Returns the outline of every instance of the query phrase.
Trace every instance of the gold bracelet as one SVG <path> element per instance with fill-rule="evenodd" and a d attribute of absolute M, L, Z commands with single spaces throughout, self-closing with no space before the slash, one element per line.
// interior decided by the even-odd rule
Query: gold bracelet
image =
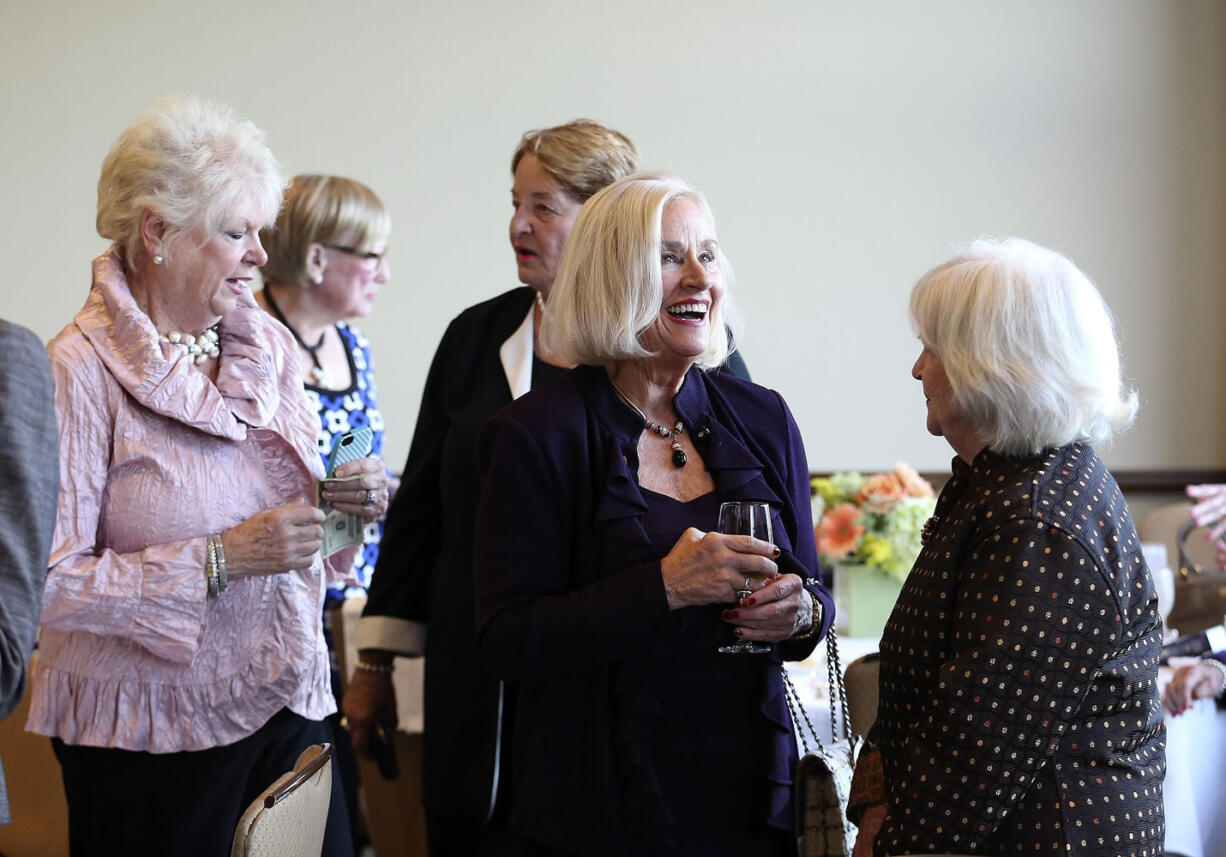
<path fill-rule="evenodd" d="M 805 593 L 809 595 L 811 602 L 811 626 L 802 633 L 794 634 L 787 639 L 791 640 L 803 640 L 808 639 L 816 635 L 820 629 L 822 613 L 822 607 L 810 590 L 804 589 Z"/>

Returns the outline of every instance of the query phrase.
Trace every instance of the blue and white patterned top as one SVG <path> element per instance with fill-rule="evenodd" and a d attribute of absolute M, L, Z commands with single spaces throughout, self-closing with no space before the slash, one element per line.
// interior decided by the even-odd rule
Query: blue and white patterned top
<path fill-rule="evenodd" d="M 361 332 L 343 322 L 338 322 L 336 329 L 346 347 L 353 385 L 345 390 L 328 390 L 308 383 L 304 384 L 307 397 L 320 417 L 320 428 L 317 438 L 318 449 L 326 469 L 330 452 L 335 438 L 349 430 L 368 425 L 373 430 L 372 455 L 381 458 L 384 444 L 384 426 L 380 410 L 369 343 Z M 381 520 L 367 525 L 364 534 L 364 547 L 355 560 L 354 571 L 364 588 L 368 586 L 376 563 L 382 524 Z M 329 593 L 330 599 L 341 592 Z"/>

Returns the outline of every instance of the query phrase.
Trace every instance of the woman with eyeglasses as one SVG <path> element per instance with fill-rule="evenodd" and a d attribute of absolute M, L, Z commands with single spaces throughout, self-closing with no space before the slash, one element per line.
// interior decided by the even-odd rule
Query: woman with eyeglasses
<path fill-rule="evenodd" d="M 264 289 L 256 295 L 257 302 L 288 329 L 299 349 L 307 397 L 318 416 L 317 444 L 325 469 L 334 442 L 348 431 L 362 427 L 372 428 L 372 457 L 361 480 L 362 502 L 369 507 L 362 550 L 357 553 L 349 581 L 328 588 L 324 602 L 323 629 L 332 658 L 332 685 L 339 709 L 342 688 L 333 645 L 332 617 L 342 606 L 347 593 L 368 587 L 376 562 L 387 493 L 388 474 L 375 460 L 381 458 L 384 436 L 369 342 L 347 319 L 369 315 L 380 287 L 390 278 L 385 254 L 392 221 L 383 203 L 369 187 L 353 179 L 324 175 L 298 175 L 291 181 L 275 226 L 260 233 L 269 258 L 263 269 Z M 341 727 L 339 713 L 329 717 L 336 739 L 337 765 L 351 818 L 357 818 L 358 777 L 349 736 Z"/>

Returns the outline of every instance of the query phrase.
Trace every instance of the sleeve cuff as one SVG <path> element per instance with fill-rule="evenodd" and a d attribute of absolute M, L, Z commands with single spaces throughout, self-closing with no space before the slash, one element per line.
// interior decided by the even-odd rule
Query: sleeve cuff
<path fill-rule="evenodd" d="M 393 652 L 406 657 L 419 657 L 424 655 L 427 632 L 427 625 L 387 616 L 362 616 L 357 624 L 355 636 L 357 649 L 378 649 Z"/>

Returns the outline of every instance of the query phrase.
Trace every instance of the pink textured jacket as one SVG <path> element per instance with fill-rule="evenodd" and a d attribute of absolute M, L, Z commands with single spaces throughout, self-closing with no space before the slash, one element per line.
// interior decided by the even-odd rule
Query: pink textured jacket
<path fill-rule="evenodd" d="M 283 706 L 313 720 L 335 711 L 320 617 L 325 583 L 325 563 L 317 558 L 309 571 L 236 579 L 218 599 L 206 597 L 205 540 L 266 508 L 297 500 L 313 502 L 315 480 L 323 476 L 316 446 L 317 418 L 305 400 L 296 350 L 288 332 L 245 295 L 221 322 L 220 374 L 215 384 L 164 343 L 132 297 L 114 248 L 93 262 L 94 283 L 82 311 L 49 345 L 60 430 L 60 489 L 57 521 L 41 618 L 40 646 L 27 729 L 75 744 L 162 753 L 226 745 L 252 734 Z M 330 557 L 326 574 L 340 578 L 352 567 L 352 550 Z"/>

